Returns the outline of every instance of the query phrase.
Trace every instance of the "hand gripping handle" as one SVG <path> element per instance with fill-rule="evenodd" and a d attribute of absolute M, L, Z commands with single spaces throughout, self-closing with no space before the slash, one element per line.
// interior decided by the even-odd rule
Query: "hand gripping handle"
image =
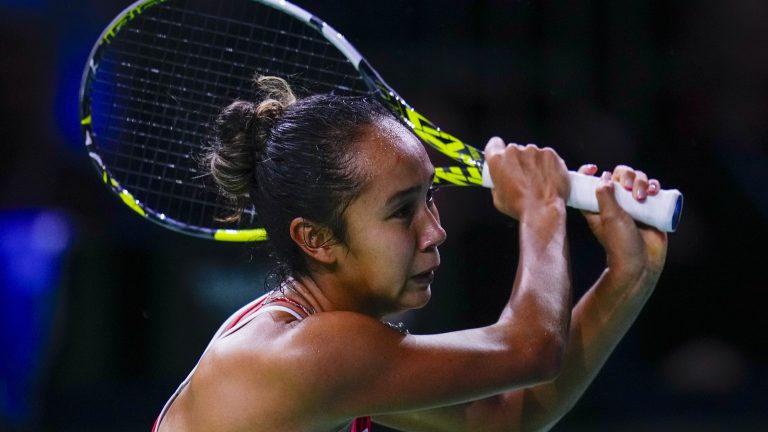
<path fill-rule="evenodd" d="M 661 190 L 654 195 L 648 195 L 644 201 L 638 201 L 632 196 L 632 192 L 617 186 L 614 190 L 618 204 L 637 221 L 666 232 L 674 232 L 677 228 L 681 216 L 683 203 L 683 196 L 681 192 L 675 189 Z M 573 208 L 593 212 L 600 212 L 595 192 L 601 178 L 569 171 L 571 186 L 570 194 L 567 205 Z M 493 185 L 488 168 L 487 163 L 484 163 L 482 173 L 483 186 L 492 189 Z"/>

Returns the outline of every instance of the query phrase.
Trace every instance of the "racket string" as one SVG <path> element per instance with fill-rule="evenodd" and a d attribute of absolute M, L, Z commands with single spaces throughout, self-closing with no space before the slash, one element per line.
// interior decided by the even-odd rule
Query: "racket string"
<path fill-rule="evenodd" d="M 207 184 L 198 165 L 198 157 L 210 139 L 210 125 L 218 112 L 233 100 L 250 93 L 254 72 L 264 75 L 276 75 L 287 78 L 295 88 L 311 93 L 369 94 L 368 88 L 351 63 L 312 26 L 255 2 L 179 2 L 162 3 L 144 11 L 142 15 L 129 21 L 98 58 L 98 68 L 92 80 L 91 97 L 95 140 L 98 151 L 113 177 L 138 200 L 154 211 L 184 224 L 202 226 L 221 226 L 214 219 L 233 210 L 233 206 L 217 194 L 214 188 Z M 259 219 L 255 207 L 246 210 L 242 225 L 252 225 Z"/>

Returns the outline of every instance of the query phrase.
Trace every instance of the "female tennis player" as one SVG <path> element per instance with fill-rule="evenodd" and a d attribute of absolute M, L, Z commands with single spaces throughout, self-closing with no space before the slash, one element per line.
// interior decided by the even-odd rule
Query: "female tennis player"
<path fill-rule="evenodd" d="M 221 190 L 242 208 L 255 202 L 284 277 L 280 286 L 240 310 L 222 326 L 191 373 L 165 407 L 155 423 L 156 431 L 370 431 L 371 421 L 404 431 L 482 431 L 545 430 L 553 426 L 576 402 L 630 326 L 652 292 L 664 264 L 667 241 L 664 233 L 636 224 L 616 203 L 612 192 L 617 182 L 641 200 L 660 189 L 658 182 L 625 166 L 604 174 L 597 195 L 602 213 L 584 215 L 608 257 L 605 271 L 574 308 L 571 303 L 565 200 L 570 189 L 565 164 L 553 150 L 509 144 L 493 137 L 484 149 L 494 184 L 493 201 L 499 211 L 519 221 L 519 261 L 511 295 L 495 325 L 436 335 L 412 335 L 381 322 L 385 315 L 424 306 L 430 299 L 430 286 L 440 263 L 438 248 L 446 238 L 432 196 L 433 168 L 420 141 L 374 100 L 327 95 L 296 99 L 286 81 L 262 76 L 258 81 L 265 98 L 259 103 L 237 101 L 222 111 L 216 123 L 217 137 L 205 159 Z M 595 166 L 585 166 L 580 171 L 594 176 Z"/>

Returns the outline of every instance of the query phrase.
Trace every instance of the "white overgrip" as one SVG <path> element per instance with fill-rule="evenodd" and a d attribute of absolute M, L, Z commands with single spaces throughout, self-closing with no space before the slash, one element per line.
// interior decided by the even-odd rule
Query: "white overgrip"
<path fill-rule="evenodd" d="M 633 197 L 631 192 L 618 185 L 614 189 L 618 204 L 637 221 L 666 232 L 672 232 L 676 230 L 681 215 L 683 200 L 682 194 L 677 189 L 661 190 L 654 195 L 648 195 L 644 201 L 638 201 Z M 595 192 L 601 180 L 597 177 L 581 174 L 569 170 L 571 189 L 567 205 L 573 208 L 593 212 L 600 212 Z M 482 185 L 491 189 L 493 185 L 487 165 L 484 163 L 482 173 Z"/>

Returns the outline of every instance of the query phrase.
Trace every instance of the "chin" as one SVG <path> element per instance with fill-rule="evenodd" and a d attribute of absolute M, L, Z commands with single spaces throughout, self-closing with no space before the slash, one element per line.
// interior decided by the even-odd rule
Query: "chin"
<path fill-rule="evenodd" d="M 431 289 L 429 285 L 426 288 L 415 291 L 411 291 L 407 293 L 401 304 L 403 310 L 411 310 L 420 309 L 427 305 L 431 297 Z"/>

